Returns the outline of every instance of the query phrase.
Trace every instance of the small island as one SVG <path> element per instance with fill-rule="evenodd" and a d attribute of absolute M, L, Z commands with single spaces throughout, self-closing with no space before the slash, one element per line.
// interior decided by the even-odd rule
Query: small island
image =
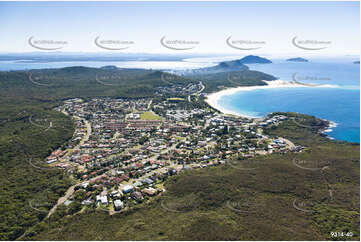
<path fill-rule="evenodd" d="M 249 55 L 239 60 L 242 64 L 268 64 L 272 63 L 272 61 L 265 58 L 264 58 L 257 56 L 251 55 Z"/>
<path fill-rule="evenodd" d="M 102 66 L 101 69 L 110 70 L 116 70 L 119 68 L 117 66 L 113 65 L 109 65 L 105 66 Z"/>
<path fill-rule="evenodd" d="M 296 57 L 298 58 L 291 58 L 286 60 L 286 61 L 297 62 L 308 62 L 308 60 L 300 57 Z"/>

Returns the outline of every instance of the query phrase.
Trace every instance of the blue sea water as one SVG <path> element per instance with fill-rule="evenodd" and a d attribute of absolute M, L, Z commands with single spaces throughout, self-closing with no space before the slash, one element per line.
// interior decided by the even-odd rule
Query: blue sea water
<path fill-rule="evenodd" d="M 255 90 L 244 92 L 238 92 L 228 96 L 224 96 L 219 100 L 218 104 L 228 110 L 241 114 L 245 114 L 251 116 L 264 116 L 271 112 L 278 111 L 291 111 L 314 115 L 318 117 L 336 122 L 338 125 L 333 131 L 327 134 L 335 139 L 353 142 L 360 142 L 360 65 L 351 63 L 359 59 L 347 58 L 343 59 L 311 59 L 310 62 L 303 63 L 295 62 L 287 62 L 283 60 L 272 60 L 273 64 L 256 64 L 248 65 L 251 70 L 258 70 L 275 76 L 282 80 L 289 81 L 297 81 L 307 83 L 314 83 L 328 85 L 333 85 L 333 88 L 284 88 Z M 107 65 L 115 65 L 119 67 L 130 68 L 178 69 L 187 68 L 197 68 L 215 65 L 212 61 L 199 63 L 197 62 L 175 61 L 133 61 L 115 62 L 93 61 L 82 62 L 80 61 L 35 63 L 24 61 L 0 61 L 0 71 L 48 68 L 57 68 L 71 66 L 78 66 L 99 67 Z"/>
<path fill-rule="evenodd" d="M 154 69 L 189 69 L 206 67 L 211 66 L 216 64 L 209 62 L 201 62 L 179 61 L 58 61 L 42 62 L 28 61 L 24 60 L 22 61 L 0 61 L 0 71 L 23 70 L 35 69 L 52 68 L 61 68 L 75 66 L 82 66 L 98 68 L 103 66 L 112 65 L 122 68 L 131 68 Z"/>
<path fill-rule="evenodd" d="M 275 60 L 273 64 L 255 64 L 249 65 L 250 69 L 264 72 L 275 76 L 282 80 L 289 81 L 296 81 L 308 83 L 314 83 L 326 85 L 331 85 L 331 87 L 310 87 L 259 89 L 248 91 L 240 91 L 230 95 L 224 96 L 218 101 L 218 105 L 230 111 L 251 116 L 260 117 L 276 111 L 289 111 L 302 113 L 316 116 L 337 123 L 337 127 L 332 128 L 332 132 L 327 133 L 330 137 L 340 140 L 360 143 L 360 66 L 348 60 L 335 60 L 331 61 L 323 60 L 312 61 L 305 63 L 279 61 Z"/>

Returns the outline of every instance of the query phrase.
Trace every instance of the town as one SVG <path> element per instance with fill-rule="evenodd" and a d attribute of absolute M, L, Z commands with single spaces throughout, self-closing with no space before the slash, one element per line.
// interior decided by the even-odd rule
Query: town
<path fill-rule="evenodd" d="M 65 100 L 62 106 L 56 108 L 56 110 L 72 117 L 76 125 L 73 137 L 62 149 L 56 150 L 47 158 L 47 163 L 53 167 L 57 167 L 66 171 L 78 182 L 74 187 L 74 192 L 65 197 L 65 206 L 77 200 L 83 206 L 91 206 L 107 211 L 111 214 L 123 211 L 139 203 L 143 203 L 165 191 L 163 184 L 168 177 L 173 176 L 182 171 L 226 164 L 229 160 L 242 162 L 242 160 L 260 155 L 265 155 L 277 152 L 301 152 L 303 147 L 296 146 L 291 142 L 280 137 L 269 137 L 263 133 L 263 128 L 270 125 L 277 125 L 288 118 L 282 115 L 269 116 L 263 119 L 251 119 L 221 114 L 204 103 L 201 95 L 197 95 L 186 98 L 167 98 L 163 97 L 135 99 L 125 99 L 95 98 L 87 101 L 80 99 Z"/>

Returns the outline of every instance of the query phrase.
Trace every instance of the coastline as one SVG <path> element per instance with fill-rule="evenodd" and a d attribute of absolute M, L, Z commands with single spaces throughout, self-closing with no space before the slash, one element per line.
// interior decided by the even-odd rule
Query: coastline
<path fill-rule="evenodd" d="M 233 115 L 244 118 L 253 119 L 263 119 L 264 117 L 251 116 L 249 115 L 234 111 L 227 110 L 227 109 L 219 105 L 218 102 L 223 96 L 231 95 L 240 91 L 247 91 L 263 89 L 276 88 L 286 88 L 309 87 L 329 87 L 331 88 L 336 86 L 330 85 L 321 85 L 304 83 L 292 81 L 291 82 L 287 81 L 280 80 L 270 81 L 266 81 L 262 80 L 267 84 L 262 86 L 245 86 L 233 88 L 227 88 L 220 91 L 208 94 L 205 101 L 212 107 L 224 114 Z M 333 140 L 334 138 L 329 136 L 327 133 L 331 133 L 336 126 L 337 128 L 338 123 L 328 120 L 324 120 L 328 122 L 328 126 L 323 129 L 320 133 L 323 133 L 328 138 Z"/>
<path fill-rule="evenodd" d="M 243 91 L 248 91 L 261 89 L 278 88 L 288 88 L 305 87 L 309 87 L 326 86 L 326 85 L 304 84 L 306 83 L 296 82 L 291 82 L 280 80 L 276 80 L 274 81 L 262 81 L 267 84 L 266 85 L 258 86 L 244 86 L 233 88 L 227 88 L 223 90 L 209 94 L 206 96 L 206 100 L 205 101 L 212 107 L 218 110 L 224 114 L 228 114 L 238 116 L 245 118 L 253 119 L 254 118 L 261 118 L 263 117 L 252 116 L 238 112 L 228 110 L 225 108 L 219 105 L 218 102 L 223 96 L 231 95 L 238 92 Z"/>

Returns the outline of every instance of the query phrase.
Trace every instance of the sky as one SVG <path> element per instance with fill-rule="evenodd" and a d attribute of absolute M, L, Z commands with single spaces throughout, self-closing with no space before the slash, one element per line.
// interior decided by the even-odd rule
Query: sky
<path fill-rule="evenodd" d="M 44 45 L 38 42 L 35 46 L 43 46 L 62 47 L 57 51 L 74 52 L 101 52 L 108 53 L 112 52 L 153 53 L 171 53 L 175 54 L 188 53 L 266 54 L 280 54 L 293 53 L 297 54 L 312 53 L 323 55 L 359 55 L 360 49 L 360 9 L 359 2 L 0 2 L 0 53 L 29 52 L 42 51 L 29 45 L 29 37 L 33 44 L 35 40 L 62 41 L 63 44 Z M 124 45 L 107 45 L 103 42 L 102 46 L 128 47 L 126 49 L 114 51 L 102 48 L 95 44 L 95 37 L 99 37 L 98 42 L 102 40 L 127 41 Z M 305 50 L 294 45 L 291 40 L 296 37 L 298 41 L 304 40 L 302 47 L 326 47 L 321 50 Z M 189 44 L 172 45 L 171 40 L 193 41 Z M 252 44 L 236 44 L 239 40 L 257 42 Z M 328 42 L 319 44 L 304 43 L 308 40 Z M 160 43 L 162 37 L 165 44 L 179 49 L 174 49 L 166 47 Z M 242 49 L 232 47 L 226 43 L 228 37 L 233 45 Z M 188 50 L 180 49 L 183 47 L 192 47 Z M 255 47 L 259 49 L 243 50 Z"/>

